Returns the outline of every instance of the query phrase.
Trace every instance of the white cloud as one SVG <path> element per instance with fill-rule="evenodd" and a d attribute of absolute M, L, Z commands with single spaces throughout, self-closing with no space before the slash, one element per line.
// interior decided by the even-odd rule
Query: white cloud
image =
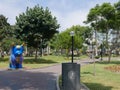
<path fill-rule="evenodd" d="M 8 22 L 11 24 L 15 24 L 15 17 L 19 15 L 20 13 L 25 12 L 27 6 L 32 7 L 37 4 L 39 4 L 44 7 L 46 7 L 46 6 L 50 8 L 50 12 L 51 10 L 54 16 L 55 15 L 57 18 L 58 22 L 61 26 L 60 30 L 62 31 L 66 29 L 66 28 L 70 28 L 73 25 L 84 25 L 83 22 L 84 21 L 86 20 L 87 13 L 88 13 L 90 8 L 94 7 L 97 3 L 109 2 L 113 3 L 118 1 L 116 0 L 93 0 L 95 1 L 91 0 L 92 1 L 85 0 L 81 1 L 77 0 L 72 1 L 74 0 L 46 0 L 46 2 L 43 0 L 4 0 L 0 2 L 0 14 L 2 14 L 6 16 L 7 18 L 8 16 Z"/>
<path fill-rule="evenodd" d="M 8 18 L 8 22 L 11 24 L 14 24 L 15 23 L 15 19 L 18 14 L 19 16 L 19 13 L 23 11 L 21 10 L 23 9 L 15 7 L 13 4 L 11 4 L 13 1 L 10 3 L 11 2 L 6 2 L 0 3 L 0 14 L 2 14 Z"/>
<path fill-rule="evenodd" d="M 69 0 L 69 2 L 67 0 L 63 0 L 59 1 L 59 4 L 54 4 L 56 3 L 51 1 L 50 4 L 51 9 L 55 11 L 52 11 L 55 16 L 57 17 L 58 23 L 60 23 L 61 26 L 60 31 L 62 31 L 66 29 L 67 28 L 69 28 L 74 25 L 86 25 L 82 22 L 85 21 L 87 17 L 87 13 L 88 14 L 90 9 L 94 7 L 95 7 L 96 4 L 101 4 L 105 2 L 109 2 L 114 3 L 118 1 L 116 0 L 117 1 L 107 0 L 103 0 L 87 1 L 88 0 L 83 1 L 79 1 L 77 0 L 73 1 Z M 52 1 L 56 1 L 58 0 L 54 0 Z M 53 8 L 53 6 L 55 7 L 57 8 Z"/>
<path fill-rule="evenodd" d="M 86 18 L 86 12 L 78 11 L 72 11 L 74 12 L 70 12 L 65 16 L 67 17 L 63 17 L 65 20 L 64 26 L 65 24 L 66 26 L 67 27 L 74 25 L 78 25 L 77 24 L 83 25 L 83 22 Z"/>
<path fill-rule="evenodd" d="M 2 14 L 8 18 L 8 22 L 12 25 L 14 25 L 16 21 L 16 16 L 17 16 L 23 12 L 25 12 L 27 6 L 31 6 L 30 7 L 34 6 L 34 3 L 27 1 L 24 3 L 23 4 L 24 0 L 6 0 L 0 3 L 0 14 Z"/>
<path fill-rule="evenodd" d="M 79 11 L 73 11 L 66 14 L 58 12 L 53 12 L 54 16 L 56 16 L 58 21 L 58 24 L 59 22 L 61 26 L 60 31 L 66 30 L 64 29 L 69 28 L 74 25 L 84 25 L 83 21 L 87 20 L 86 19 L 87 12 L 85 11 L 81 11 L 77 10 Z"/>
<path fill-rule="evenodd" d="M 49 2 L 48 0 L 47 4 L 48 2 L 48 8 L 49 6 L 50 10 L 52 10 L 53 15 L 57 17 L 58 22 L 61 26 L 59 30 L 62 31 L 63 31 L 67 28 L 69 28 L 74 25 L 86 25 L 82 22 L 85 21 L 87 17 L 87 13 L 88 14 L 90 9 L 94 7 L 95 7 L 96 4 L 101 4 L 105 2 L 107 2 L 114 3 L 118 1 L 116 0 L 88 0 L 90 1 L 86 0 L 73 0 L 75 1 L 71 0 L 52 0 Z"/>

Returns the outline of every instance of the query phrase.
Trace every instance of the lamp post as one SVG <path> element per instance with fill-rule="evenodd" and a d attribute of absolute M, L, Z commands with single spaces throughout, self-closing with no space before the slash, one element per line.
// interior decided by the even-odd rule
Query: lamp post
<path fill-rule="evenodd" d="M 70 34 L 72 41 L 72 46 L 71 51 L 72 49 L 72 56 L 71 54 L 72 58 L 72 63 L 62 63 L 62 90 L 80 90 L 80 64 L 74 63 L 73 62 L 73 55 L 74 57 L 73 51 L 74 47 L 73 49 L 74 43 L 74 31 L 71 31 Z"/>
<path fill-rule="evenodd" d="M 72 56 L 71 54 L 72 58 L 72 62 L 73 64 L 73 59 L 74 55 L 73 51 L 74 47 L 74 40 L 73 35 L 74 37 L 74 31 L 72 31 L 71 30 L 70 35 L 72 38 Z"/>

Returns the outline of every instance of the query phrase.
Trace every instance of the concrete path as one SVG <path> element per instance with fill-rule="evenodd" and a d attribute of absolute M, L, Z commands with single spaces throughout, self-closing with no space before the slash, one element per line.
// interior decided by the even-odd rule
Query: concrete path
<path fill-rule="evenodd" d="M 56 66 L 46 68 L 39 69 L 27 70 L 16 70 L 12 71 L 14 70 L 10 71 L 0 71 L 0 90 L 56 90 L 56 79 L 57 75 L 55 71 L 54 73 L 54 69 L 56 69 L 57 66 L 57 69 L 60 65 Z"/>
<path fill-rule="evenodd" d="M 60 75 L 61 71 L 61 64 L 57 64 L 59 65 L 50 66 L 52 67 L 47 67 L 39 69 L 23 70 L 0 70 L 0 90 L 57 90 L 56 87 L 56 80 L 58 75 Z M 83 61 L 77 61 L 77 63 L 80 63 L 82 65 L 88 64 L 93 62 L 93 60 L 87 60 Z"/>

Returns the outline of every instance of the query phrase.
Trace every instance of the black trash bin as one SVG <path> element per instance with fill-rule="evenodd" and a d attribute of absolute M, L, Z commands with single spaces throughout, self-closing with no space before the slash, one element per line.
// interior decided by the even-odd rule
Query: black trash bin
<path fill-rule="evenodd" d="M 80 64 L 74 63 L 62 63 L 62 90 L 80 90 Z"/>

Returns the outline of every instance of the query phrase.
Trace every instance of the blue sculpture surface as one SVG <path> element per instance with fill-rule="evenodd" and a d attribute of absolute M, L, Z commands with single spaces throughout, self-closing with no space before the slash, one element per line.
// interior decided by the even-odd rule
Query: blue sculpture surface
<path fill-rule="evenodd" d="M 23 57 L 24 47 L 23 45 L 15 45 L 17 46 L 13 45 L 11 48 L 10 61 L 10 65 L 8 66 L 12 69 L 17 69 L 22 68 Z"/>

